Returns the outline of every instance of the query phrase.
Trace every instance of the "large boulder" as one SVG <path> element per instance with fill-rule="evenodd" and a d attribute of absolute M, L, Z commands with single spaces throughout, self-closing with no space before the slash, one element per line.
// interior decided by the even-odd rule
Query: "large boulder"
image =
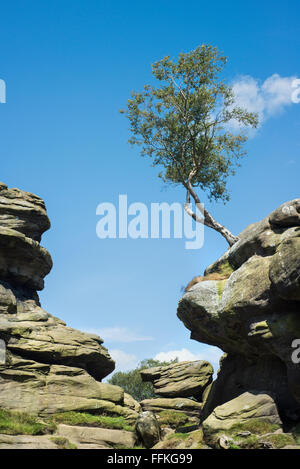
<path fill-rule="evenodd" d="M 144 411 L 150 411 L 154 413 L 161 426 L 177 428 L 184 425 L 199 425 L 202 409 L 202 404 L 192 399 L 184 398 L 154 398 L 152 399 L 146 399 L 140 402 L 141 406 Z"/>
<path fill-rule="evenodd" d="M 276 396 L 276 402 L 281 409 L 294 409 L 297 405 L 288 387 L 286 366 L 278 357 L 269 355 L 263 356 L 258 360 L 249 359 L 241 355 L 225 354 L 220 361 L 220 368 L 216 379 L 207 391 L 207 395 L 203 404 L 203 409 L 201 415 L 201 420 L 206 419 L 216 407 L 226 403 L 227 402 L 250 390 L 260 390 L 272 395 Z"/>
<path fill-rule="evenodd" d="M 267 422 L 271 424 L 277 425 L 280 427 L 282 424 L 276 405 L 271 397 L 266 394 L 257 394 L 246 392 L 234 399 L 220 406 L 216 407 L 212 413 L 203 423 L 203 429 L 205 433 L 212 433 L 231 430 L 234 426 L 239 426 L 253 419 Z"/>
<path fill-rule="evenodd" d="M 20 190 L 16 188 L 9 189 L 5 184 L 0 183 L 0 226 L 4 228 L 9 228 L 24 234 L 27 237 L 39 242 L 43 233 L 50 228 L 50 222 L 48 218 L 44 201 L 39 197 L 31 193 Z"/>
<path fill-rule="evenodd" d="M 55 449 L 59 449 L 59 447 L 53 440 L 50 436 L 46 435 L 37 436 L 33 435 L 12 435 L 0 434 L 0 449 L 36 449 L 47 449 L 51 450 Z"/>
<path fill-rule="evenodd" d="M 136 437 L 134 432 L 113 429 L 85 427 L 60 424 L 57 429 L 57 435 L 66 439 L 75 445 L 79 449 L 125 449 L 134 448 Z"/>
<path fill-rule="evenodd" d="M 144 381 L 149 381 L 153 383 L 155 395 L 156 394 L 163 397 L 201 397 L 204 389 L 212 382 L 213 368 L 208 362 L 199 360 L 200 361 L 186 361 L 165 366 L 160 366 L 146 369 L 140 372 L 143 380 Z"/>
<path fill-rule="evenodd" d="M 300 198 L 282 205 L 263 220 L 249 226 L 240 234 L 239 239 L 223 256 L 206 269 L 203 281 L 194 285 L 181 299 L 178 306 L 178 316 L 191 332 L 191 338 L 220 348 L 227 353 L 226 365 L 222 364 L 217 380 L 213 385 L 206 399 L 203 415 L 207 416 L 215 406 L 225 402 L 224 396 L 231 399 L 247 391 L 254 390 L 271 392 L 281 412 L 287 415 L 300 415 L 300 375 L 299 364 L 293 362 L 291 358 L 293 351 L 292 342 L 300 336 Z M 228 273 L 226 280 L 210 280 L 208 274 Z"/>
<path fill-rule="evenodd" d="M 202 424 L 205 440 L 209 444 L 215 447 L 218 443 L 221 448 L 227 449 L 230 445 L 230 439 L 233 443 L 236 437 L 251 436 L 251 434 L 266 434 L 280 430 L 282 425 L 275 402 L 268 394 L 252 393 L 246 392 L 220 406 L 216 407 L 206 420 Z"/>
<path fill-rule="evenodd" d="M 160 437 L 160 428 L 155 416 L 153 412 L 147 411 L 143 411 L 145 412 L 140 413 L 137 419 L 135 429 L 137 434 L 144 445 L 148 449 L 153 447 L 159 441 Z"/>
<path fill-rule="evenodd" d="M 143 410 L 150 410 L 154 412 L 159 412 L 163 410 L 172 410 L 185 413 L 190 416 L 199 417 L 202 408 L 202 404 L 194 400 L 186 398 L 154 398 L 152 399 L 146 399 L 140 402 L 141 406 Z"/>

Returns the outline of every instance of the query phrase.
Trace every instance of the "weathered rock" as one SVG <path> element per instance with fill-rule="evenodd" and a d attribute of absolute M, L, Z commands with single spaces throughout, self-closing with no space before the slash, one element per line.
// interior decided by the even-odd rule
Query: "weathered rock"
<path fill-rule="evenodd" d="M 284 203 L 269 216 L 269 220 L 272 225 L 284 227 L 295 226 L 300 226 L 300 199 L 295 199 L 291 201 Z"/>
<path fill-rule="evenodd" d="M 164 440 L 157 443 L 152 449 L 208 449 L 203 441 L 203 433 L 201 429 L 191 432 L 183 438 L 182 435 L 174 433 L 170 435 Z"/>
<path fill-rule="evenodd" d="M 85 368 L 95 379 L 102 379 L 114 369 L 114 363 L 107 351 L 102 345 L 102 339 L 95 335 L 85 333 L 65 326 L 64 322 L 52 316 L 40 307 L 35 294 L 11 287 L 6 289 L 7 284 L 1 284 L 2 313 L 0 311 L 0 336 L 6 343 L 6 348 L 15 354 L 45 363 L 62 364 Z M 7 312 L 4 313 L 5 299 L 7 299 Z"/>
<path fill-rule="evenodd" d="M 159 441 L 160 437 L 160 429 L 154 413 L 149 411 L 145 411 L 138 415 L 135 428 L 137 434 L 145 446 L 147 448 L 151 448 Z"/>
<path fill-rule="evenodd" d="M 300 301 L 300 237 L 296 237 L 282 242 L 272 260 L 270 268 L 270 277 L 272 284 L 281 298 L 288 300 L 296 300 Z"/>
<path fill-rule="evenodd" d="M 199 360 L 191 362 L 186 361 L 165 366 L 161 366 L 147 369 L 141 371 L 141 374 L 143 381 L 149 381 L 153 382 L 155 394 L 165 397 L 201 397 L 203 390 L 212 382 L 213 368 L 208 362 Z"/>
<path fill-rule="evenodd" d="M 283 362 L 275 356 L 266 355 L 257 360 L 250 360 L 246 357 L 231 354 L 222 356 L 220 363 L 220 368 L 217 378 L 212 384 L 206 397 L 201 415 L 201 420 L 206 419 L 216 407 L 234 399 L 243 393 L 254 389 L 263 390 L 270 395 L 274 395 L 279 408 L 284 409 L 284 413 L 289 409 L 293 409 L 298 405 L 292 396 L 287 381 L 286 367 Z"/>
<path fill-rule="evenodd" d="M 98 382 L 83 369 L 60 365 L 51 365 L 21 358 L 10 354 L 9 359 L 9 364 L 5 366 L 0 366 L 0 386 L 1 406 L 10 410 L 16 410 L 36 414 L 49 414 L 66 411 L 96 411 L 136 418 L 137 413 L 129 409 L 123 407 L 124 392 L 120 387 Z"/>
<path fill-rule="evenodd" d="M 202 408 L 202 404 L 191 399 L 183 398 L 156 398 L 152 399 L 147 399 L 140 402 L 141 406 L 144 411 L 150 411 L 154 413 L 161 427 L 164 426 L 168 426 L 176 429 L 181 426 L 186 425 L 199 425 Z"/>
<path fill-rule="evenodd" d="M 190 416 L 199 418 L 200 412 L 201 414 L 202 404 L 191 399 L 185 398 L 155 398 L 153 399 L 145 399 L 140 403 L 143 410 L 147 410 L 152 411 L 156 413 L 165 410 L 172 410 L 185 413 Z"/>
<path fill-rule="evenodd" d="M 236 437 L 238 434 L 241 439 L 241 431 L 244 425 L 248 425 L 244 428 L 248 428 L 252 424 L 254 428 L 260 428 L 266 425 L 274 428 L 279 428 L 282 424 L 276 405 L 273 400 L 269 395 L 246 392 L 234 399 L 220 406 L 216 407 L 212 413 L 202 424 L 205 440 L 208 444 L 218 447 L 224 447 L 220 443 L 220 437 L 225 445 L 224 439 L 232 436 Z M 228 447 L 230 447 L 230 443 L 228 440 Z"/>
<path fill-rule="evenodd" d="M 6 185 L 0 182 L 0 226 L 3 227 L 15 230 L 36 241 L 40 241 L 42 233 L 50 228 L 50 222 L 46 212 L 46 208 L 43 200 L 37 196 L 28 192 L 22 191 L 18 189 L 8 189 Z"/>
<path fill-rule="evenodd" d="M 65 425 L 64 423 L 57 426 L 57 433 L 58 435 L 67 439 L 71 442 L 75 444 L 78 449 L 99 449 L 120 448 L 118 449 L 127 448 L 131 448 L 135 445 L 136 437 L 134 432 L 104 428 L 86 427 Z"/>
<path fill-rule="evenodd" d="M 127 393 L 124 393 L 124 406 L 127 407 L 135 412 L 140 413 L 142 410 L 141 406 L 132 396 Z"/>
<path fill-rule="evenodd" d="M 257 394 L 246 392 L 234 399 L 220 406 L 216 407 L 212 413 L 203 423 L 204 432 L 214 433 L 216 432 L 229 430 L 233 427 L 248 422 L 252 419 L 259 419 L 275 425 L 281 426 L 282 424 L 276 405 L 271 397 L 266 394 Z"/>
<path fill-rule="evenodd" d="M 50 314 L 41 307 L 38 296 L 35 290 L 43 288 L 45 275 L 49 274 L 52 264 L 50 254 L 39 244 L 42 233 L 50 227 L 44 202 L 35 195 L 15 189 L 9 189 L 0 182 L 0 397 L 1 407 L 10 410 L 40 415 L 46 417 L 54 413 L 70 411 L 83 411 L 114 416 L 122 416 L 131 424 L 135 423 L 140 408 L 139 404 L 127 395 L 124 400 L 124 391 L 119 387 L 99 382 L 113 370 L 115 365 L 99 336 L 82 332 L 66 326 L 64 322 Z M 14 439 L 16 447 L 28 447 L 32 444 L 29 437 L 19 439 Z M 47 438 L 36 440 L 38 447 L 45 443 L 48 448 Z M 9 436 L 4 444 L 9 444 Z M 89 440 L 86 445 L 93 445 Z M 50 447 L 56 444 L 49 442 Z"/>
<path fill-rule="evenodd" d="M 16 449 L 59 449 L 59 447 L 51 438 L 51 436 L 45 435 L 38 436 L 26 435 L 12 435 L 0 434 L 0 449 L 11 449 L 9 450 Z"/>
<path fill-rule="evenodd" d="M 0 365 L 4 365 L 6 361 L 6 346 L 5 342 L 1 339 L 0 340 Z"/>
<path fill-rule="evenodd" d="M 235 371 L 231 375 L 222 367 L 216 384 L 211 387 L 210 393 L 205 395 L 210 411 L 223 400 L 224 395 L 234 397 L 246 391 L 251 391 L 251 372 L 257 391 L 271 391 L 282 413 L 300 412 L 300 366 L 292 361 L 292 343 L 296 338 L 300 338 L 300 210 L 300 198 L 284 204 L 260 222 L 250 225 L 240 235 L 240 239 L 218 260 L 205 270 L 205 274 L 228 272 L 228 280 L 205 280 L 195 285 L 183 296 L 178 306 L 178 316 L 192 333 L 190 338 L 219 347 L 229 355 L 228 360 L 234 361 Z M 206 408 L 203 414 L 207 416 Z M 242 364 L 238 367 L 239 360 Z"/>
<path fill-rule="evenodd" d="M 5 228 L 0 225 L 0 279 L 6 280 L 14 285 L 23 286 L 33 290 L 41 290 L 44 286 L 44 278 L 50 271 L 52 267 L 52 260 L 50 255 L 46 249 L 40 246 L 38 242 L 13 229 Z"/>

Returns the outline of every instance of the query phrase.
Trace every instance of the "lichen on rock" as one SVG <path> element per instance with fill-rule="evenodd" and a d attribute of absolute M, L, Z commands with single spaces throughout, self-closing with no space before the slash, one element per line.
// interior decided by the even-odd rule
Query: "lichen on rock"
<path fill-rule="evenodd" d="M 270 393 L 274 398 L 282 415 L 300 417 L 300 375 L 299 364 L 292 362 L 292 341 L 300 337 L 300 199 L 295 199 L 282 205 L 263 220 L 249 226 L 240 234 L 239 239 L 223 256 L 206 269 L 205 275 L 220 272 L 223 266 L 232 266 L 232 272 L 221 289 L 218 281 L 205 280 L 205 277 L 188 291 L 179 302 L 177 315 L 191 332 L 191 338 L 201 342 L 220 347 L 228 355 L 222 362 L 218 376 L 205 397 L 205 403 L 202 415 L 204 419 L 219 405 L 244 393 L 253 390 Z"/>

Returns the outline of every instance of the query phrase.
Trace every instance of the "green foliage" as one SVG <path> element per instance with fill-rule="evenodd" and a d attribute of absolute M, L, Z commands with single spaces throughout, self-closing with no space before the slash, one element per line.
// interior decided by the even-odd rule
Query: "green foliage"
<path fill-rule="evenodd" d="M 52 421 L 55 423 L 62 423 L 70 425 L 79 425 L 92 426 L 111 429 L 120 429 L 128 431 L 134 431 L 134 428 L 127 423 L 125 419 L 121 416 L 117 417 L 93 415 L 88 413 L 82 412 L 78 412 L 70 411 L 56 414 L 52 415 Z"/>
<path fill-rule="evenodd" d="M 190 438 L 190 434 L 188 433 L 174 433 L 170 435 L 167 438 L 168 440 L 173 439 L 183 439 L 183 440 L 188 438 L 189 436 Z"/>
<path fill-rule="evenodd" d="M 185 413 L 168 410 L 165 410 L 159 413 L 159 424 L 162 425 L 166 425 L 171 427 L 175 427 L 175 428 L 184 426 L 188 421 L 189 419 L 187 415 Z"/>
<path fill-rule="evenodd" d="M 169 362 L 161 362 L 157 360 L 151 359 L 146 359 L 140 362 L 137 368 L 128 372 L 117 372 L 107 381 L 111 384 L 119 386 L 123 388 L 126 393 L 130 394 L 133 398 L 139 402 L 142 400 L 151 398 L 155 397 L 152 383 L 148 382 L 143 382 L 141 376 L 140 372 L 144 369 L 159 366 L 164 366 L 172 364 L 177 362 L 177 359 Z"/>
<path fill-rule="evenodd" d="M 39 422 L 36 416 L 30 415 L 26 413 L 7 411 L 9 410 L 0 409 L 0 433 L 5 434 L 13 435 L 24 434 L 33 435 L 37 435 L 45 433 L 46 429 L 46 425 Z"/>
<path fill-rule="evenodd" d="M 128 117 L 132 136 L 129 141 L 132 145 L 140 145 L 142 154 L 152 158 L 153 166 L 160 166 L 162 170 L 160 176 L 165 182 L 187 186 L 189 181 L 194 187 L 206 190 L 210 199 L 227 201 L 229 196 L 226 186 L 228 177 L 233 174 L 241 159 L 246 153 L 243 146 L 247 139 L 244 129 L 258 126 L 258 115 L 236 106 L 232 88 L 221 79 L 221 74 L 228 59 L 219 53 L 218 49 L 209 45 L 201 45 L 191 52 L 179 54 L 178 60 L 174 61 L 168 56 L 152 65 L 152 73 L 159 86 L 145 85 L 142 92 L 133 92 L 126 109 L 121 111 Z"/>

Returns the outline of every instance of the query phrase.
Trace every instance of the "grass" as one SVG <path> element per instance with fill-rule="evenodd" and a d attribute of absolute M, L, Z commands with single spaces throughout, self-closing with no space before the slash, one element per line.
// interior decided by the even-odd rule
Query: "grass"
<path fill-rule="evenodd" d="M 0 433 L 4 434 L 13 435 L 27 434 L 28 435 L 38 435 L 42 434 L 47 433 L 47 425 L 43 424 L 39 422 L 37 417 L 26 413 L 7 411 L 9 410 L 0 409 Z"/>
<path fill-rule="evenodd" d="M 69 411 L 69 412 L 54 414 L 51 418 L 52 423 L 57 424 L 61 423 L 69 425 L 89 426 L 93 426 L 103 428 L 113 429 L 117 429 L 129 431 L 134 431 L 134 427 L 129 425 L 123 417 L 119 416 L 118 417 L 104 416 L 93 415 L 88 413 L 80 412 Z"/>
<path fill-rule="evenodd" d="M 284 446 L 291 445 L 295 445 L 295 440 L 293 436 L 292 435 L 284 434 L 272 434 L 274 435 L 269 435 L 264 438 L 265 440 L 269 442 L 277 449 L 283 448 Z"/>
<path fill-rule="evenodd" d="M 230 434 L 245 431 L 249 431 L 253 434 L 260 435 L 268 433 L 271 433 L 279 429 L 280 427 L 279 425 L 273 424 L 261 419 L 250 419 L 246 422 L 235 425 L 230 429 Z"/>
<path fill-rule="evenodd" d="M 67 439 L 63 437 L 55 436 L 56 437 L 51 437 L 51 441 L 52 441 L 61 449 L 77 449 L 76 445 L 72 443 Z"/>
<path fill-rule="evenodd" d="M 160 425 L 169 425 L 169 426 L 177 428 L 178 427 L 183 426 L 188 423 L 189 417 L 185 414 L 186 413 L 173 411 L 166 410 L 159 413 L 159 421 Z"/>
<path fill-rule="evenodd" d="M 257 446 L 258 436 L 256 435 L 251 435 L 245 438 L 237 437 L 236 438 L 235 436 L 234 441 L 229 443 L 230 447 L 230 449 L 255 449 Z"/>
<path fill-rule="evenodd" d="M 174 449 L 178 447 L 178 446 L 182 449 L 187 449 L 191 448 L 196 449 L 201 449 L 203 446 L 203 434 L 202 430 L 198 430 L 191 433 L 180 433 L 180 432 L 169 435 L 166 440 L 164 440 L 162 448 L 165 449 Z"/>
<path fill-rule="evenodd" d="M 190 435 L 189 433 L 174 433 L 170 435 L 166 438 L 169 440 L 174 439 L 185 439 L 191 436 Z"/>

